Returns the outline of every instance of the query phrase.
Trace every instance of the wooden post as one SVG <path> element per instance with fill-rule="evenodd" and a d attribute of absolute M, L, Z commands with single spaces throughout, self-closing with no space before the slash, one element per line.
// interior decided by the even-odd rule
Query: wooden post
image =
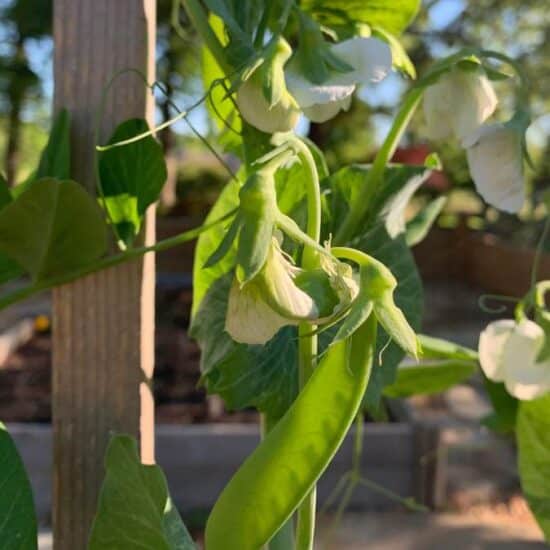
<path fill-rule="evenodd" d="M 103 459 L 110 432 L 125 432 L 141 438 L 142 461 L 154 463 L 154 411 L 150 385 L 154 361 L 154 258 L 150 254 L 144 260 L 114 268 L 85 278 L 55 290 L 53 294 L 53 374 L 54 492 L 53 515 L 54 544 L 55 550 L 78 550 L 86 548 L 99 488 L 104 476 Z M 72 115 L 72 177 L 93 193 L 95 189 L 94 168 L 94 132 L 98 107 L 103 90 L 111 77 L 124 68 L 140 69 L 150 81 L 154 80 L 154 70 L 156 1 L 152 0 L 54 0 L 55 80 L 55 110 L 66 107 Z M 118 79 L 107 100 L 103 129 L 107 135 L 122 120 L 133 117 L 153 118 L 153 100 L 150 93 L 136 75 L 128 74 Z M 145 242 L 154 241 L 154 211 L 150 210 L 146 221 Z"/>

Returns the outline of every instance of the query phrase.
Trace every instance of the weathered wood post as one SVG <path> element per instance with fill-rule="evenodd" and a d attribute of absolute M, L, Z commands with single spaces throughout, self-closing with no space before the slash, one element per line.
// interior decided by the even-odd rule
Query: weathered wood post
<path fill-rule="evenodd" d="M 110 431 L 125 432 L 140 437 L 143 462 L 154 462 L 154 409 L 149 384 L 154 364 L 154 258 L 150 254 L 145 260 L 101 272 L 55 290 L 53 296 L 53 381 L 54 493 L 53 516 L 54 546 L 56 550 L 85 550 L 103 473 L 103 457 Z M 136 68 L 146 74 L 149 81 L 154 80 L 154 63 L 156 20 L 156 4 L 154 0 L 54 0 L 54 36 L 55 110 L 66 107 L 72 115 L 72 177 L 95 193 L 94 166 L 94 132 L 97 110 L 104 87 L 114 74 L 125 68 Z M 119 79 L 107 98 L 103 129 L 107 134 L 122 120 L 133 117 L 153 118 L 153 98 L 140 80 L 129 73 Z M 144 239 L 148 242 L 154 241 L 154 211 L 148 213 Z"/>

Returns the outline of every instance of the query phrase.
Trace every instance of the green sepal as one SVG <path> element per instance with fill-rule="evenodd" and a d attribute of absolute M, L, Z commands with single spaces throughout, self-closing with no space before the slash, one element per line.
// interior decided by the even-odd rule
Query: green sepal
<path fill-rule="evenodd" d="M 240 204 L 239 213 L 242 225 L 239 237 L 239 242 L 237 254 L 237 277 L 240 283 L 244 284 L 257 275 L 264 265 L 267 258 L 272 239 L 275 226 L 275 220 L 277 209 L 275 186 L 272 170 L 259 170 L 250 176 L 239 192 Z"/>
<path fill-rule="evenodd" d="M 219 245 L 206 261 L 203 266 L 205 269 L 213 266 L 219 262 L 227 255 L 239 233 L 242 224 L 241 217 L 237 214 L 228 229 Z"/>
<path fill-rule="evenodd" d="M 406 352 L 413 357 L 417 358 L 420 352 L 419 344 L 415 333 L 409 324 L 402 311 L 395 303 L 393 297 L 393 292 L 388 292 L 374 303 L 374 312 L 379 323 L 393 340 Z"/>

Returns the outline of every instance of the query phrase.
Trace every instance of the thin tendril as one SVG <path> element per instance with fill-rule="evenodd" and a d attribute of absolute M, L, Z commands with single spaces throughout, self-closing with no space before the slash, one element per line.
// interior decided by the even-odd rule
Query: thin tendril
<path fill-rule="evenodd" d="M 500 314 L 504 313 L 507 309 L 507 305 L 492 306 L 488 304 L 488 301 L 496 301 L 512 303 L 518 303 L 520 300 L 516 298 L 508 296 L 495 294 L 484 294 L 479 297 L 478 301 L 478 305 L 480 309 L 486 313 L 493 314 Z"/>
<path fill-rule="evenodd" d="M 201 134 L 191 122 L 187 116 L 184 116 L 184 120 L 191 130 L 208 149 L 233 179 L 238 179 L 236 174 L 229 165 L 202 134 Z M 169 98 L 169 95 L 165 87 L 159 82 L 155 82 L 154 86 L 166 97 L 168 104 L 180 114 L 183 112 L 174 101 Z"/>

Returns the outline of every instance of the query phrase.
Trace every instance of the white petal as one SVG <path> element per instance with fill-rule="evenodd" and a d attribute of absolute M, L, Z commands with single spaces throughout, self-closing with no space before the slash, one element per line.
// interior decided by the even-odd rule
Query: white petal
<path fill-rule="evenodd" d="M 264 268 L 258 276 L 257 284 L 266 303 L 279 315 L 288 320 L 311 320 L 318 317 L 318 310 L 312 297 L 298 287 L 293 280 L 298 270 L 283 254 L 275 240 Z"/>
<path fill-rule="evenodd" d="M 291 62 L 291 65 L 286 72 L 286 78 L 287 88 L 302 109 L 318 104 L 323 104 L 342 100 L 352 95 L 356 88 L 355 83 L 353 78 L 347 79 L 343 78 L 342 80 L 348 80 L 348 82 L 335 83 L 332 79 L 322 84 L 315 84 L 306 79 L 303 75 L 296 70 Z"/>
<path fill-rule="evenodd" d="M 520 137 L 517 131 L 499 124 L 482 126 L 469 140 L 470 144 L 467 150 L 467 157 L 471 175 L 476 185 L 477 190 L 486 202 L 501 210 L 512 213 L 519 211 L 525 201 L 525 187 L 523 173 L 523 161 Z"/>
<path fill-rule="evenodd" d="M 284 326 L 293 323 L 274 312 L 262 299 L 255 285 L 250 283 L 241 288 L 236 278 L 230 291 L 225 325 L 225 329 L 236 342 L 248 344 L 265 344 Z"/>
<path fill-rule="evenodd" d="M 299 117 L 299 110 L 293 105 L 290 97 L 285 97 L 278 103 L 270 108 L 270 107 L 262 92 L 261 87 L 255 82 L 252 77 L 241 85 L 236 94 L 236 102 L 242 116 L 249 124 L 262 131 L 270 134 L 278 132 L 287 132 L 293 129 L 297 122 Z"/>
<path fill-rule="evenodd" d="M 384 78 L 391 69 L 392 63 L 391 50 L 386 43 L 378 39 L 357 37 L 332 46 L 331 51 L 355 70 L 344 73 L 333 72 L 327 81 L 320 84 L 315 84 L 306 79 L 302 74 L 296 64 L 291 62 L 286 71 L 286 81 L 288 89 L 303 110 L 310 107 L 337 101 L 342 101 L 351 96 L 356 89 L 356 85 L 371 82 L 376 82 Z"/>
<path fill-rule="evenodd" d="M 455 76 L 453 80 L 456 102 L 452 107 L 456 114 L 452 118 L 455 134 L 460 140 L 464 140 L 479 128 L 495 111 L 498 101 L 496 94 L 489 80 L 483 73 L 477 72 L 473 73 L 459 70 L 455 72 Z M 460 97 L 456 97 L 459 93 Z"/>
<path fill-rule="evenodd" d="M 303 109 L 304 114 L 313 122 L 320 123 L 324 122 L 334 117 L 341 110 L 348 111 L 351 104 L 352 95 L 349 96 L 341 100 L 334 101 L 327 103 L 319 103 Z"/>
<path fill-rule="evenodd" d="M 479 359 L 481 367 L 487 377 L 492 380 L 498 382 L 504 381 L 505 377 L 505 371 L 503 361 L 504 346 L 511 336 L 516 326 L 515 321 L 511 320 L 500 320 L 495 322 L 490 323 L 480 335 L 478 350 L 479 350 Z"/>
<path fill-rule="evenodd" d="M 352 74 L 355 83 L 360 84 L 371 82 L 377 82 L 383 79 L 391 71 L 392 65 L 392 57 L 391 50 L 388 44 L 381 40 L 374 38 L 355 37 L 351 39 L 343 41 L 332 46 L 331 51 L 338 57 L 355 69 Z"/>
<path fill-rule="evenodd" d="M 491 83 L 481 71 L 466 71 L 459 69 L 455 69 L 439 77 L 439 81 L 427 89 L 424 95 L 423 107 L 427 125 L 428 136 L 433 139 L 444 139 L 453 134 L 461 141 L 467 140 L 469 136 L 494 113 L 498 100 Z"/>
<path fill-rule="evenodd" d="M 524 320 L 516 326 L 511 336 L 507 341 L 504 347 L 503 360 L 503 365 L 505 372 L 505 383 L 509 392 L 519 399 L 528 400 L 541 396 L 550 390 L 550 361 L 537 363 L 537 357 L 544 343 L 545 334 L 542 328 L 531 320 Z"/>

